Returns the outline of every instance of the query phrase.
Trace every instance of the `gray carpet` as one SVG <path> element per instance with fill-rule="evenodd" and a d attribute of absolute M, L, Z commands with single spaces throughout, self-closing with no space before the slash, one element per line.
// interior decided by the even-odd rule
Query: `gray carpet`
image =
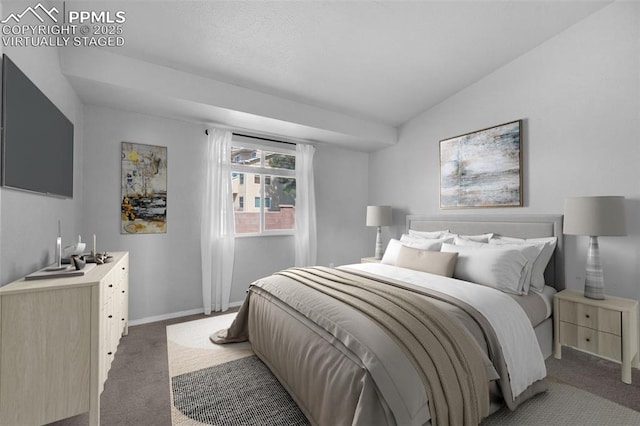
<path fill-rule="evenodd" d="M 101 396 L 101 422 L 102 426 L 119 425 L 137 425 L 171 426 L 168 364 L 167 359 L 166 325 L 205 318 L 204 314 L 131 327 L 129 335 L 122 339 L 114 360 L 105 388 Z M 585 354 L 563 348 L 563 360 L 556 360 L 552 357 L 546 360 L 548 374 L 589 393 L 599 394 L 622 405 L 633 406 L 634 402 L 640 405 L 640 370 L 633 370 L 633 385 L 621 383 L 619 365 Z M 80 425 L 86 426 L 88 422 L 88 415 L 84 414 L 55 423 L 59 426 Z M 553 425 L 558 424 L 553 422 L 546 424 Z"/>
<path fill-rule="evenodd" d="M 503 408 L 483 421 L 480 426 L 522 426 L 527 425 L 602 426 L 606 425 L 619 426 L 625 426 L 640 425 L 640 412 L 634 411 L 610 401 L 592 394 L 561 383 L 550 382 L 548 391 L 532 398 L 524 403 L 512 412 L 507 408 Z"/>
<path fill-rule="evenodd" d="M 640 412 L 640 370 L 632 368 L 632 384 L 626 384 L 621 381 L 621 365 L 586 353 L 569 348 L 562 347 L 562 360 L 557 360 L 552 356 L 545 361 L 548 375 L 577 388 L 586 390 L 591 393 L 616 402 L 622 405 Z"/>
<path fill-rule="evenodd" d="M 309 424 L 294 402 L 264 364 L 255 355 L 208 368 L 180 375 L 172 378 L 174 402 L 181 412 L 190 418 L 209 425 L 302 425 Z M 640 425 L 640 413 L 600 397 L 565 384 L 549 381 L 549 390 L 530 399 L 513 412 L 505 407 L 483 421 L 480 426 L 561 425 L 591 426 L 614 425 Z"/>

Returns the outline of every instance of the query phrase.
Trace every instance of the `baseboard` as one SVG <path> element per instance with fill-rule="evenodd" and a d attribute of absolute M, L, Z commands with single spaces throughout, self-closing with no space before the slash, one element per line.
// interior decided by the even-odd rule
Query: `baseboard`
<path fill-rule="evenodd" d="M 155 322 L 192 315 L 201 314 L 205 311 L 202 307 L 198 309 L 189 310 L 171 313 L 155 316 L 142 318 L 140 319 L 130 320 L 128 325 L 133 326 L 145 324 Z M 242 305 L 243 301 L 237 302 L 231 302 L 229 305 L 230 308 L 238 307 Z"/>

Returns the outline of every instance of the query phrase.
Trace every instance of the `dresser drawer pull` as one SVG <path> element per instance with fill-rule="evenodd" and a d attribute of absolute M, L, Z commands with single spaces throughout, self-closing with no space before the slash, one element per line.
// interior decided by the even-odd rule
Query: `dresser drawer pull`
<path fill-rule="evenodd" d="M 113 287 L 113 284 L 109 284 L 108 287 L 111 288 Z"/>
<path fill-rule="evenodd" d="M 590 342 L 590 338 L 586 338 L 586 342 Z"/>
<path fill-rule="evenodd" d="M 110 351 L 111 352 L 106 353 L 109 355 L 112 355 L 114 353 Z"/>
<path fill-rule="evenodd" d="M 109 314 L 108 318 L 112 318 L 114 316 L 110 315 Z"/>
<path fill-rule="evenodd" d="M 591 317 L 589 316 L 591 315 L 587 314 L 585 316 L 587 319 Z"/>

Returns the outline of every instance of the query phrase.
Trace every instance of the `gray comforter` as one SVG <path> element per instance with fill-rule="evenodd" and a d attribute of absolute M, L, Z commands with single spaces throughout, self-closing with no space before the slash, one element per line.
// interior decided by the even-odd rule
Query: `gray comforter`
<path fill-rule="evenodd" d="M 447 295 L 367 274 L 317 267 L 287 270 L 258 281 L 251 286 L 234 324 L 211 337 L 215 343 L 225 343 L 250 340 L 255 352 L 274 372 L 313 424 L 423 424 L 429 421 L 433 424 L 477 424 L 490 413 L 490 390 L 498 387 L 510 407 L 514 408 L 523 400 L 544 389 L 539 381 L 516 399 L 512 398 L 508 379 L 504 381 L 506 371 L 500 346 L 490 325 L 474 308 Z"/>

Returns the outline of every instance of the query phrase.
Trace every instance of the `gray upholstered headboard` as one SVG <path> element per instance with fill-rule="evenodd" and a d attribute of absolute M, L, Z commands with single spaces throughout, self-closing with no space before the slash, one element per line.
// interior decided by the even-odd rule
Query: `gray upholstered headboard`
<path fill-rule="evenodd" d="M 407 215 L 407 230 L 432 231 L 447 229 L 454 233 L 471 235 L 475 234 L 492 233 L 503 236 L 523 238 L 531 238 L 557 236 L 558 240 L 554 255 L 550 261 L 545 272 L 545 280 L 547 284 L 553 286 L 559 291 L 565 288 L 563 249 L 562 215 L 482 215 Z"/>

